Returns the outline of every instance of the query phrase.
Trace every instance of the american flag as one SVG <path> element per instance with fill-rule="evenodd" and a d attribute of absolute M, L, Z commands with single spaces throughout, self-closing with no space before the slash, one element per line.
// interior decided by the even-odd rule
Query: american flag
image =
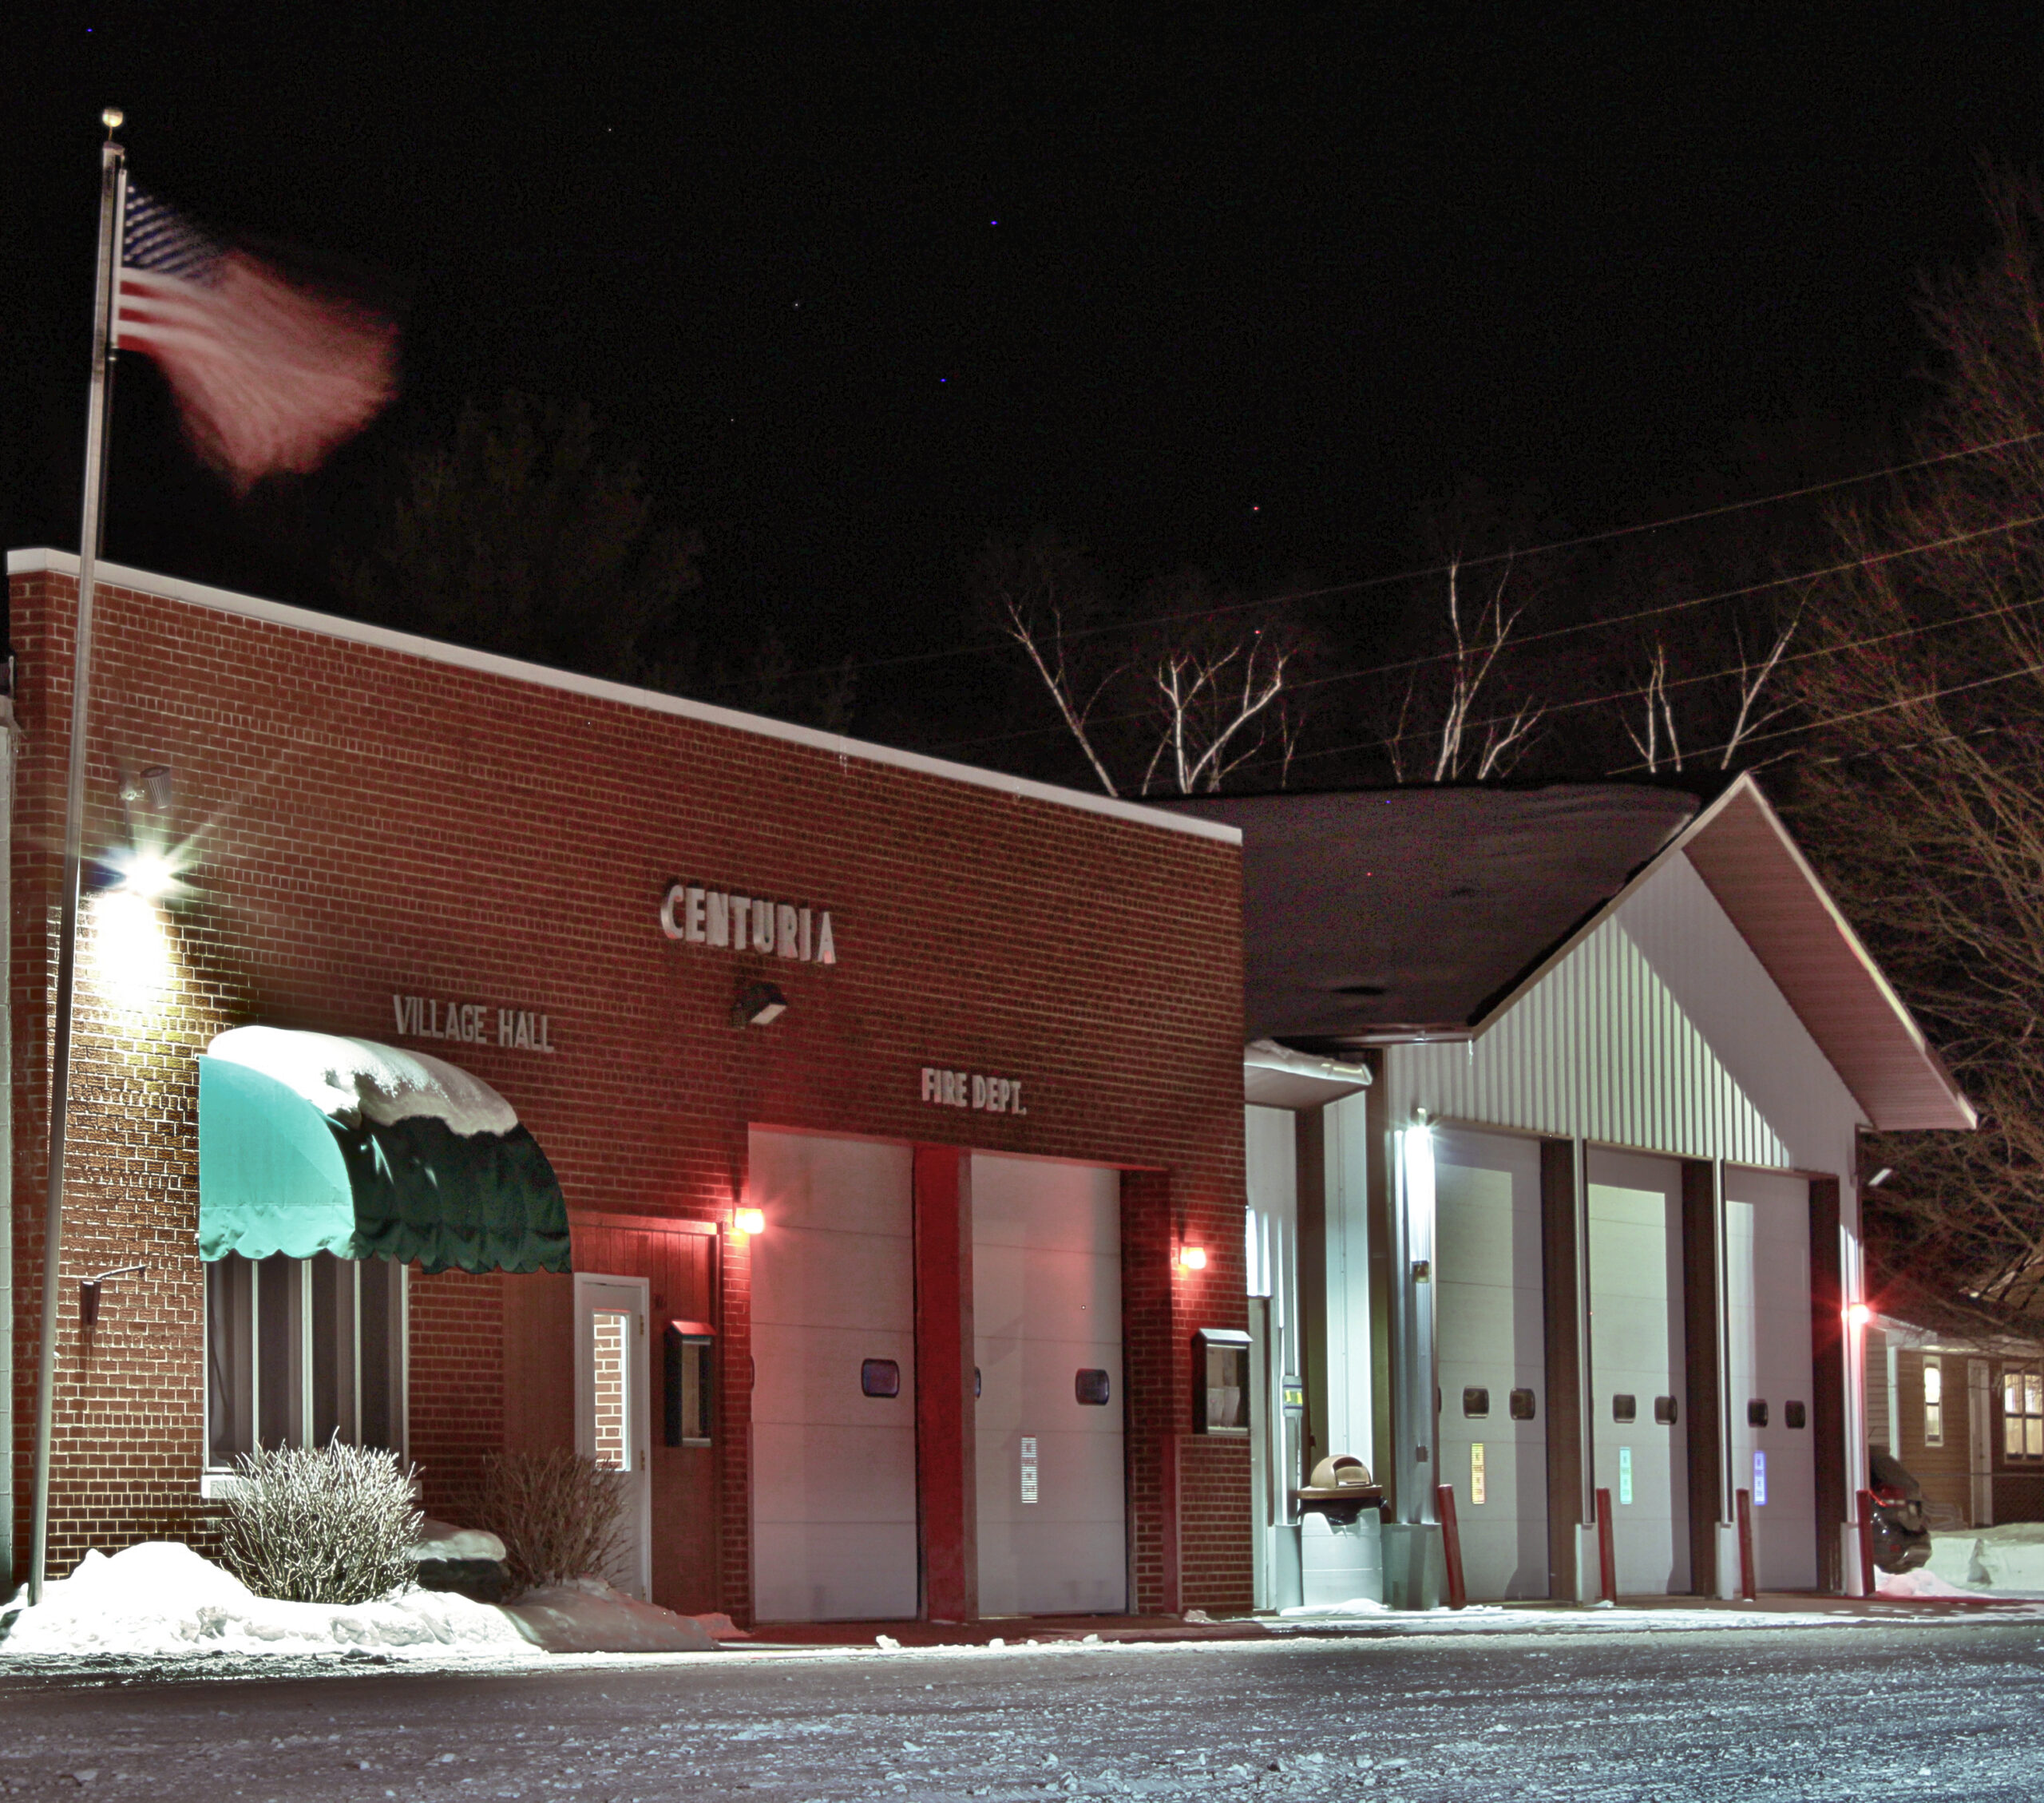
<path fill-rule="evenodd" d="M 168 378 L 194 448 L 241 493 L 273 473 L 310 473 L 339 444 L 367 424 L 395 393 L 395 327 L 378 315 L 295 284 L 267 262 L 212 239 L 163 202 L 131 186 L 127 192 L 113 344 L 151 355 Z"/>

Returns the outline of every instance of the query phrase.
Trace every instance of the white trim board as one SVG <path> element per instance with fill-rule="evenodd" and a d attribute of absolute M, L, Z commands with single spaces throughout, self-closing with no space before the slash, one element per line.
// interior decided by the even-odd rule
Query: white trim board
<path fill-rule="evenodd" d="M 793 743 L 841 758 L 847 757 L 1239 846 L 1241 830 L 1222 823 L 972 767 L 597 678 L 593 678 L 101 561 L 97 565 L 99 582 L 332 638 L 364 644 L 505 678 Z M 7 575 L 77 574 L 77 555 L 45 548 L 8 551 Z"/>

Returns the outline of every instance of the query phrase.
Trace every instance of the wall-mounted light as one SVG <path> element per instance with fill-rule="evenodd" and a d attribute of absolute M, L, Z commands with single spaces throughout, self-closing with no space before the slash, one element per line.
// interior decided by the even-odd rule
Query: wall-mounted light
<path fill-rule="evenodd" d="M 1873 1318 L 1873 1310 L 1865 1302 L 1855 1302 L 1848 1306 L 1845 1312 L 1848 1322 L 1853 1329 L 1865 1329 Z"/>
<path fill-rule="evenodd" d="M 730 1023 L 734 1027 L 766 1026 L 779 1017 L 787 1009 L 786 998 L 778 986 L 770 982 L 758 981 L 747 984 L 740 991 L 731 1009 Z"/>
<path fill-rule="evenodd" d="M 1207 1267 L 1208 1258 L 1206 1249 L 1201 1245 L 1186 1245 L 1180 1247 L 1178 1262 L 1182 1269 L 1190 1272 L 1203 1270 Z"/>
<path fill-rule="evenodd" d="M 1893 1175 L 1892 1168 L 1884 1167 L 1868 1179 L 1866 1187 L 1870 1190 L 1882 1187 Z"/>
<path fill-rule="evenodd" d="M 117 1278 L 141 1274 L 147 1269 L 144 1263 L 105 1271 L 81 1282 L 81 1310 L 82 1326 L 89 1329 L 95 1326 L 98 1315 L 102 1286 Z"/>
<path fill-rule="evenodd" d="M 735 1231 L 750 1236 L 755 1236 L 763 1233 L 766 1222 L 763 1212 L 757 1207 L 742 1207 L 734 1211 L 731 1224 Z"/>

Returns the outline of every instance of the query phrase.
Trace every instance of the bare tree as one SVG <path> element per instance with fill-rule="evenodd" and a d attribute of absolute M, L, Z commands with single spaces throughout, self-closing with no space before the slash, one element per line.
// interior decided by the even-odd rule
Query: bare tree
<path fill-rule="evenodd" d="M 1476 717 L 1479 703 L 1499 685 L 1493 681 L 1523 608 L 1507 601 L 1511 572 L 1510 561 L 1501 565 L 1473 621 L 1466 619 L 1462 597 L 1463 561 L 1457 557 L 1447 567 L 1447 617 L 1452 647 L 1443 658 L 1448 684 L 1435 723 L 1411 727 L 1421 675 L 1416 671 L 1404 687 L 1393 730 L 1382 742 L 1396 781 L 1404 783 L 1424 767 L 1423 747 L 1432 754 L 1425 779 L 1438 783 L 1474 778 L 1480 781 L 1508 774 L 1530 745 L 1546 710 L 1531 700 L 1522 699 L 1506 711 L 1485 719 Z"/>
<path fill-rule="evenodd" d="M 1108 795 L 1214 792 L 1247 765 L 1272 766 L 1281 783 L 1297 746 L 1298 717 L 1289 693 L 1298 636 L 1239 598 L 1214 592 L 1198 573 L 1187 571 L 1131 600 L 1116 600 L 1085 560 L 1047 533 L 1022 545 L 994 545 L 981 561 L 977 586 L 996 630 L 1018 647 L 1095 779 Z"/>
<path fill-rule="evenodd" d="M 1794 699 L 1762 709 L 1758 704 L 1795 635 L 1799 620 L 1792 616 L 1777 633 L 1766 654 L 1757 660 L 1746 654 L 1743 632 L 1737 634 L 1739 663 L 1734 670 L 1671 680 L 1666 644 L 1657 641 L 1644 685 L 1627 699 L 1637 701 L 1640 711 L 1640 725 L 1623 719 L 1624 730 L 1650 774 L 1682 771 L 1685 759 L 1671 691 L 1701 686 L 1720 688 L 1729 676 L 1737 698 L 1727 738 L 1715 747 L 1717 769 L 1726 771 L 1747 761 L 1741 755 L 1746 743 L 1765 727 L 1793 710 Z"/>
<path fill-rule="evenodd" d="M 1878 518 L 1848 515 L 1838 522 L 1856 570 L 1827 584 L 1815 609 L 1827 652 L 1797 664 L 1799 699 L 1822 724 L 1822 755 L 1808 765 L 1799 812 L 1804 834 L 1851 913 L 1947 1055 L 1983 1116 L 1978 1135 L 1876 1135 L 1870 1151 L 1895 1175 L 1868 1196 L 1868 1249 L 1878 1294 L 1900 1313 L 2034 1333 L 2044 1322 L 2044 285 L 2038 264 L 2044 192 L 2035 181 L 1991 172 L 1987 184 L 1997 244 L 1980 271 L 1927 287 L 1920 311 L 1946 367 L 1942 398 L 1923 436 L 1925 453 L 1992 446 L 1920 474 Z"/>

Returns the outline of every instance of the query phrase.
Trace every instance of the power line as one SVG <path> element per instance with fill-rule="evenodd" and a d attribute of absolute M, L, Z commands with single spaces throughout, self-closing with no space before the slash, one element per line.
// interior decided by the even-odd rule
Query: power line
<path fill-rule="evenodd" d="M 1745 746 L 1815 731 L 1999 684 L 2026 675 L 2044 674 L 2044 663 L 2026 664 L 1987 677 L 1907 696 L 1856 711 L 1761 734 L 1749 735 L 1739 740 L 1705 747 L 1683 755 L 1686 757 L 1700 759 Z M 1614 777 L 1647 770 L 1650 767 L 1642 761 L 1606 772 Z"/>
<path fill-rule="evenodd" d="M 1518 550 L 1491 553 L 1367 578 L 1206 608 L 1190 609 L 1078 629 L 1062 636 L 1068 640 L 1087 639 L 1190 619 L 1202 619 L 1357 592 L 1543 556 L 1711 519 L 1909 473 L 1973 455 L 1986 454 L 2044 438 L 2042 430 L 1978 445 L 1968 446 L 1862 474 L 1650 521 L 1617 527 Z M 792 673 L 794 678 L 907 667 L 959 658 L 1005 652 L 1008 645 L 990 643 L 807 668 Z"/>
<path fill-rule="evenodd" d="M 1811 581 L 1910 556 L 1924 554 L 1982 537 L 2044 523 L 2043 514 L 1983 527 L 1923 544 L 1866 554 L 1838 564 L 1619 615 L 1547 629 L 1510 641 L 1514 649 L 1583 632 L 1622 626 L 1802 582 Z M 1456 659 L 1465 653 L 1450 651 L 1356 670 L 1334 672 L 1290 686 L 1294 693 L 1342 682 L 1397 673 Z M 1003 734 L 948 743 L 934 749 L 947 754 L 1062 732 L 1067 729 L 1060 722 Z M 1300 759 L 1323 757 L 1367 747 L 1353 745 L 1298 755 Z M 1103 717 L 1100 724 L 1146 717 L 1134 711 Z"/>

